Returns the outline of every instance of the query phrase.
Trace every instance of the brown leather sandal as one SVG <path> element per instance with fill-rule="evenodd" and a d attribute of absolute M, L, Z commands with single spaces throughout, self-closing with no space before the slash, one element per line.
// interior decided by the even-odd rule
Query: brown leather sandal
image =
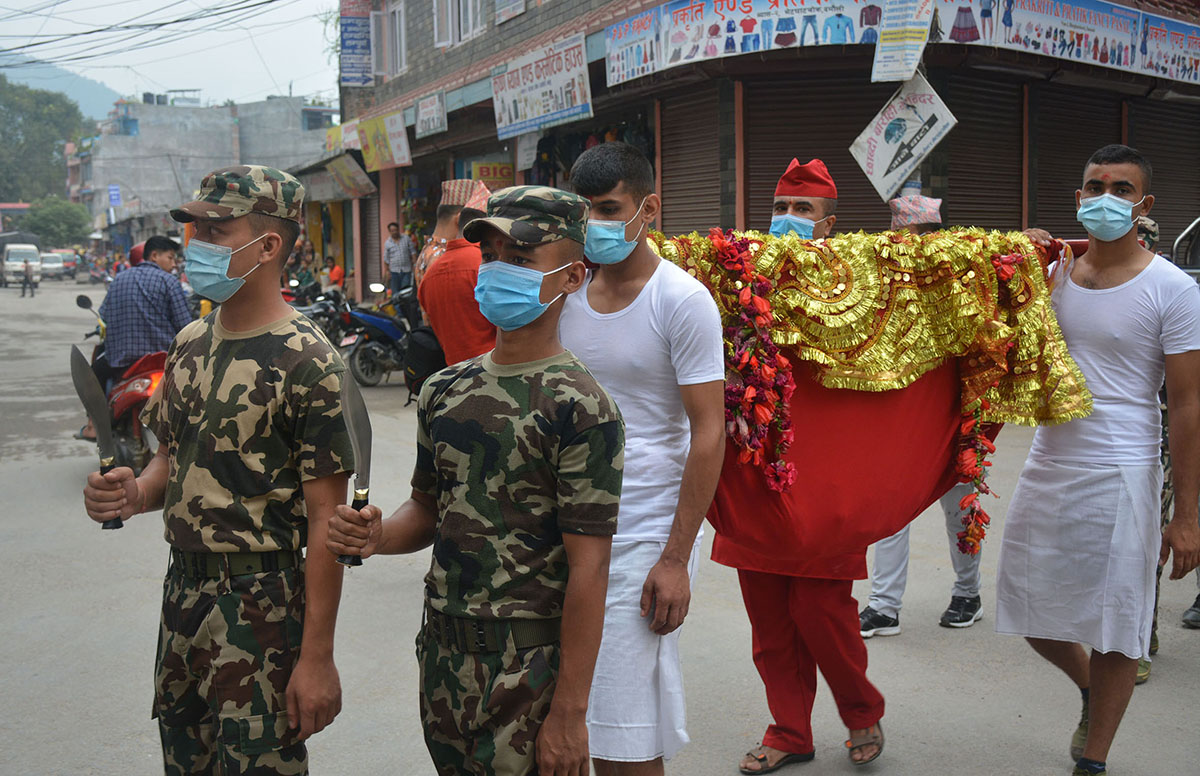
<path fill-rule="evenodd" d="M 848 755 L 853 765 L 860 766 L 874 761 L 882 754 L 884 746 L 884 736 L 881 723 L 876 723 L 873 727 L 878 732 L 872 733 L 868 732 L 866 735 L 856 738 L 851 733 L 851 738 L 844 743 L 848 750 Z M 852 756 L 854 752 L 868 746 L 877 746 L 877 752 L 872 756 L 863 760 L 855 760 Z"/>
<path fill-rule="evenodd" d="M 768 765 L 768 758 L 761 743 L 756 750 L 748 751 L 746 755 L 762 766 L 758 769 L 749 769 L 739 765 L 739 772 L 750 775 L 771 773 L 786 765 L 810 762 L 815 758 L 815 752 L 786 754 L 773 765 Z"/>

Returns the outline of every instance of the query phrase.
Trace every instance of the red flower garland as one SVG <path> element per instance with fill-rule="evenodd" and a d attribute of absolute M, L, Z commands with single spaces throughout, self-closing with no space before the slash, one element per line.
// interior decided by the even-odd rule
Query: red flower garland
<path fill-rule="evenodd" d="M 769 327 L 775 318 L 769 300 L 773 287 L 771 281 L 754 270 L 753 253 L 762 243 L 714 228 L 708 234 L 716 253 L 716 261 L 735 277 L 740 288 L 736 295 L 737 322 L 726 327 L 724 332 L 727 342 L 727 367 L 742 379 L 727 382 L 725 390 L 725 415 L 727 436 L 740 448 L 739 461 L 764 468 L 768 486 L 781 493 L 793 484 L 797 476 L 795 466 L 783 459 L 795 438 L 791 424 L 789 403 L 795 388 L 790 362 L 772 339 Z"/>

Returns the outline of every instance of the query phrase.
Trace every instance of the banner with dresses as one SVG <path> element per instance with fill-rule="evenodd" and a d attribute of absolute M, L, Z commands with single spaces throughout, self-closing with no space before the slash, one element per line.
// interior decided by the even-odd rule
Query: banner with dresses
<path fill-rule="evenodd" d="M 606 59 L 609 86 L 674 67 L 724 57 L 806 46 L 879 43 L 886 0 L 674 0 L 607 28 Z M 934 0 L 928 42 L 998 47 L 1177 80 L 1200 82 L 1200 27 L 1103 0 Z"/>

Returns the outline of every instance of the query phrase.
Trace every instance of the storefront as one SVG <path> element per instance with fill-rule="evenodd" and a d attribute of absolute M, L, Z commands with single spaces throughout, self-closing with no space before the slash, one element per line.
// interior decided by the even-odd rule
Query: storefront
<path fill-rule="evenodd" d="M 357 298 L 362 298 L 362 290 L 372 279 L 362 277 L 364 268 L 369 271 L 371 262 L 362 262 L 361 257 L 370 255 L 362 242 L 362 230 L 357 226 L 367 203 L 376 202 L 376 185 L 362 168 L 354 152 L 344 152 L 298 169 L 294 172 L 307 191 L 304 212 L 303 236 L 312 241 L 315 253 L 323 260 L 331 257 L 345 272 L 347 291 Z"/>

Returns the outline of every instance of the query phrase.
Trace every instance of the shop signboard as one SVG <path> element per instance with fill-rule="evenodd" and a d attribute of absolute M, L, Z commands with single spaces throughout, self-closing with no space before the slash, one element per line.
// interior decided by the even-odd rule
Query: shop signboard
<path fill-rule="evenodd" d="M 515 180 L 513 163 L 485 162 L 473 162 L 471 166 L 471 178 L 484 183 L 493 192 L 512 186 Z"/>
<path fill-rule="evenodd" d="M 538 129 L 593 116 L 587 65 L 585 34 L 578 33 L 537 49 L 493 70 L 491 81 L 498 139 L 505 139 Z"/>
<path fill-rule="evenodd" d="M 495 0 L 495 24 L 498 25 L 503 23 L 524 13 L 526 9 L 526 4 L 525 0 Z"/>
<path fill-rule="evenodd" d="M 366 169 L 372 172 L 380 170 L 411 165 L 411 154 L 402 112 L 398 111 L 380 117 L 358 120 L 358 133 Z"/>
<path fill-rule="evenodd" d="M 444 91 L 439 91 L 432 94 L 419 98 L 415 105 L 415 137 L 419 139 L 446 131 L 448 126 Z"/>
<path fill-rule="evenodd" d="M 527 170 L 533 167 L 537 159 L 537 147 L 541 137 L 541 133 L 537 132 L 531 132 L 517 136 L 516 169 L 523 170 Z"/>
<path fill-rule="evenodd" d="M 340 85 L 345 86 L 371 86 L 373 82 L 370 24 L 371 0 L 341 0 L 339 9 L 340 17 Z"/>
<path fill-rule="evenodd" d="M 375 192 L 376 188 L 366 173 L 351 156 L 345 154 L 335 158 L 326 164 L 326 169 L 341 188 L 351 198 L 367 197 Z"/>
<path fill-rule="evenodd" d="M 358 131 L 358 120 L 345 122 L 341 125 L 342 135 L 342 139 L 341 144 L 343 149 L 354 149 L 361 150 L 362 146 Z"/>
<path fill-rule="evenodd" d="M 110 207 L 120 207 L 122 204 L 122 199 L 119 184 L 111 184 L 107 187 L 108 195 L 108 199 Z"/>
<path fill-rule="evenodd" d="M 927 41 L 934 8 L 934 0 L 884 0 L 883 11 L 875 51 L 871 78 L 872 82 L 906 81 L 914 75 L 922 57 Z"/>
<path fill-rule="evenodd" d="M 1137 48 L 1138 52 L 1137 70 L 1142 73 L 1164 78 L 1200 83 L 1200 26 L 1143 12 L 1139 28 Z"/>
<path fill-rule="evenodd" d="M 343 146 L 342 141 L 343 128 L 339 125 L 326 128 L 324 149 L 326 153 L 333 153 L 342 150 Z"/>
<path fill-rule="evenodd" d="M 919 74 L 901 86 L 852 144 L 849 150 L 883 200 L 889 200 L 919 166 L 921 162 L 946 135 L 958 121 L 926 80 Z"/>
<path fill-rule="evenodd" d="M 662 51 L 662 7 L 654 7 L 606 28 L 606 82 L 609 87 L 659 71 Z"/>

